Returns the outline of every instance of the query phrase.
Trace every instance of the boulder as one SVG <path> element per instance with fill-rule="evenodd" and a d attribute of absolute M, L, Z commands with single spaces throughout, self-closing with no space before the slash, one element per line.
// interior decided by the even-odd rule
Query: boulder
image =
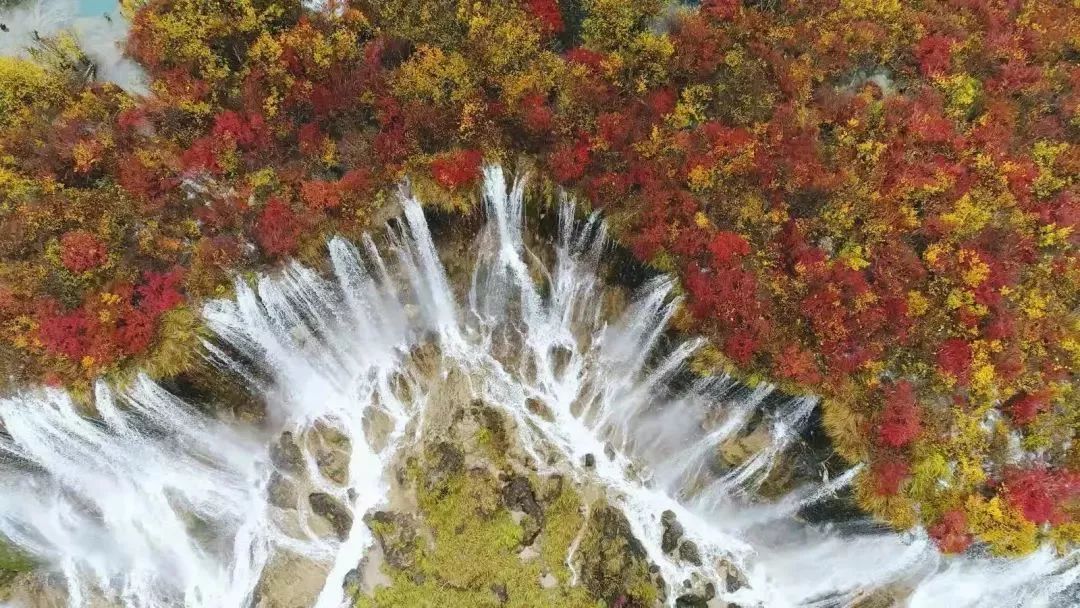
<path fill-rule="evenodd" d="M 436 444 L 429 449 L 428 453 L 429 465 L 426 469 L 427 476 L 424 482 L 426 488 L 430 491 L 436 491 L 441 494 L 445 493 L 449 480 L 465 471 L 465 456 L 463 451 L 451 443 L 443 441 Z"/>
<path fill-rule="evenodd" d="M 661 542 L 661 547 L 664 552 L 669 554 L 676 550 L 684 533 L 684 528 L 677 520 L 675 513 L 670 510 L 665 510 L 661 516 L 662 535 Z"/>
<path fill-rule="evenodd" d="M 351 513 L 340 501 L 326 493 L 317 492 L 309 495 L 308 500 L 313 512 L 327 520 L 340 540 L 346 540 L 351 529 L 353 517 Z"/>
<path fill-rule="evenodd" d="M 302 451 L 296 442 L 294 435 L 290 432 L 286 431 L 279 437 L 278 441 L 271 445 L 270 454 L 271 462 L 279 469 L 283 471 L 294 472 L 302 471 L 304 467 L 304 457 Z"/>
<path fill-rule="evenodd" d="M 700 552 L 696 544 L 693 541 L 687 540 L 682 542 L 679 548 L 679 556 L 681 560 L 696 566 L 702 566 L 702 561 Z"/>
<path fill-rule="evenodd" d="M 275 471 L 271 476 L 267 489 L 268 498 L 271 505 L 283 509 L 296 509 L 299 499 L 299 493 L 294 482 Z"/>
<path fill-rule="evenodd" d="M 414 516 L 402 513 L 387 511 L 378 511 L 365 516 L 364 521 L 372 532 L 380 546 L 386 563 L 396 569 L 406 571 L 410 569 L 415 565 L 416 553 L 419 538 L 417 532 L 418 523 Z"/>

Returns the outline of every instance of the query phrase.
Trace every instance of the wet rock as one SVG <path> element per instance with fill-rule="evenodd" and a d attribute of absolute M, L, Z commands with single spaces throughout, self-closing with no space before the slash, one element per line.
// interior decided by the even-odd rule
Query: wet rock
<path fill-rule="evenodd" d="M 701 566 L 702 562 L 700 552 L 696 544 L 692 541 L 686 539 L 679 547 L 679 558 L 686 562 L 696 566 Z"/>
<path fill-rule="evenodd" d="M 314 445 L 312 451 L 315 456 L 317 465 L 322 476 L 340 485 L 346 485 L 349 475 L 349 465 L 351 450 L 351 443 L 349 438 L 336 429 L 328 426 L 321 426 L 312 433 L 310 440 Z"/>
<path fill-rule="evenodd" d="M 608 459 L 612 461 L 615 457 L 616 453 L 614 448 L 610 442 L 606 442 L 604 448 L 604 452 Z"/>
<path fill-rule="evenodd" d="M 772 440 L 770 430 L 767 425 L 761 424 L 747 435 L 729 439 L 720 445 L 719 452 L 721 458 L 728 466 L 737 466 L 767 447 Z"/>
<path fill-rule="evenodd" d="M 701 596 L 696 594 L 691 593 L 678 596 L 676 599 L 676 608 L 708 608 L 708 600 Z"/>
<path fill-rule="evenodd" d="M 496 583 L 491 586 L 491 591 L 502 605 L 509 601 L 509 596 L 507 586 L 503 583 Z"/>
<path fill-rule="evenodd" d="M 725 562 L 721 564 L 721 569 L 725 571 L 724 582 L 726 592 L 731 593 L 745 586 L 745 582 L 739 570 L 733 565 Z"/>
<path fill-rule="evenodd" d="M 689 580 L 684 581 L 683 586 L 687 590 L 676 598 L 676 606 L 690 608 L 703 608 L 707 606 L 710 601 L 716 598 L 716 586 L 710 581 L 704 580 L 695 576 L 693 581 Z"/>
<path fill-rule="evenodd" d="M 554 420 L 554 416 L 548 405 L 541 400 L 536 398 L 530 398 L 526 400 L 526 407 L 528 411 L 550 422 Z"/>
<path fill-rule="evenodd" d="M 541 479 L 541 499 L 545 504 L 549 504 L 558 499 L 562 494 L 565 482 L 564 478 L 558 474 L 554 474 L 549 477 Z"/>
<path fill-rule="evenodd" d="M 429 451 L 430 466 L 427 467 L 427 477 L 424 484 L 428 490 L 445 493 L 449 481 L 464 471 L 465 467 L 465 456 L 462 450 L 446 441 L 435 444 Z"/>
<path fill-rule="evenodd" d="M 365 516 L 364 521 L 372 532 L 380 546 L 386 563 L 399 570 L 409 570 L 415 565 L 416 549 L 418 544 L 417 521 L 413 516 L 407 514 L 387 511 L 378 511 Z"/>
<path fill-rule="evenodd" d="M 346 540 L 352 525 L 352 515 L 342 503 L 328 494 L 319 492 L 308 495 L 308 500 L 313 512 L 327 520 L 340 540 Z"/>
<path fill-rule="evenodd" d="M 549 356 L 552 363 L 552 367 L 554 372 L 557 377 L 563 375 L 572 358 L 572 352 L 569 348 L 559 345 L 557 346 L 552 346 L 549 351 Z"/>
<path fill-rule="evenodd" d="M 344 577 L 342 587 L 345 593 L 346 597 L 357 598 L 362 591 L 363 577 L 359 569 L 351 569 Z"/>
<path fill-rule="evenodd" d="M 271 477 L 267 489 L 268 497 L 270 504 L 282 509 L 295 509 L 299 500 L 299 493 L 294 482 L 275 471 Z"/>
<path fill-rule="evenodd" d="M 662 551 L 669 554 L 677 548 L 684 533 L 684 528 L 677 520 L 675 513 L 670 510 L 665 510 L 661 516 L 662 533 L 661 546 Z"/>
<path fill-rule="evenodd" d="M 543 521 L 530 515 L 526 515 L 520 520 L 520 525 L 522 529 L 522 538 L 520 542 L 521 546 L 527 546 L 532 545 L 543 529 Z"/>
<path fill-rule="evenodd" d="M 508 509 L 520 511 L 539 519 L 543 517 L 542 507 L 537 500 L 532 484 L 528 478 L 520 475 L 516 475 L 509 478 L 502 490 L 502 499 L 504 504 Z"/>
<path fill-rule="evenodd" d="M 306 557 L 287 551 L 280 551 L 275 553 L 267 564 L 256 587 L 252 604 L 256 608 L 294 608 L 314 605 L 325 581 L 327 573 L 325 566 Z"/>
<path fill-rule="evenodd" d="M 555 588 L 558 584 L 558 580 L 551 572 L 545 572 L 541 577 L 539 583 L 541 588 L 548 589 Z"/>
<path fill-rule="evenodd" d="M 518 559 L 524 563 L 535 559 L 541 556 L 539 550 L 534 546 L 525 546 L 518 555 Z"/>
<path fill-rule="evenodd" d="M 872 592 L 869 596 L 859 599 L 853 606 L 853 608 L 890 608 L 902 604 L 898 598 L 894 597 L 887 591 L 883 590 L 878 591 Z"/>
<path fill-rule="evenodd" d="M 479 425 L 487 431 L 486 435 L 491 449 L 500 454 L 505 454 L 510 448 L 510 443 L 503 415 L 498 410 L 486 405 L 481 401 L 475 401 L 473 409 L 473 413 Z"/>
<path fill-rule="evenodd" d="M 656 598 L 657 590 L 652 584 L 645 552 L 639 541 L 633 536 L 629 523 L 620 509 L 602 504 L 593 509 L 585 535 L 579 548 L 581 562 L 580 575 L 581 584 L 596 597 L 601 599 L 608 605 L 613 605 L 623 596 L 624 606 L 650 606 Z"/>
<path fill-rule="evenodd" d="M 410 360 L 420 375 L 425 377 L 433 375 L 439 367 L 442 353 L 434 335 L 432 334 L 425 334 L 427 340 L 412 349 L 410 353 Z"/>
<path fill-rule="evenodd" d="M 292 433 L 287 431 L 281 435 L 276 443 L 272 444 L 270 452 L 271 462 L 280 470 L 292 472 L 298 472 L 303 470 L 304 466 L 304 456 Z"/>
<path fill-rule="evenodd" d="M 591 469 L 595 467 L 595 454 L 589 453 L 584 456 L 583 460 L 583 464 L 585 468 Z"/>

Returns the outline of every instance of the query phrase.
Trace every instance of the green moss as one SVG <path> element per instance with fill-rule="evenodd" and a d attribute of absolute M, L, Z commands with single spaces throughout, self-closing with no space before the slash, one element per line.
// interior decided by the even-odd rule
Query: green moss
<path fill-rule="evenodd" d="M 476 444 L 480 449 L 481 453 L 496 465 L 501 466 L 505 464 L 510 447 L 510 442 L 502 415 L 494 409 L 479 402 L 472 407 L 472 414 L 479 426 L 474 438 Z"/>
<path fill-rule="evenodd" d="M 408 470 L 417 491 L 419 509 L 430 543 L 418 543 L 414 568 L 405 571 L 384 567 L 394 583 L 377 589 L 373 595 L 358 597 L 356 608 L 493 607 L 532 608 L 538 606 L 558 608 L 598 608 L 603 605 L 583 587 L 568 587 L 563 584 L 546 587 L 540 583 L 545 574 L 550 573 L 561 583 L 567 582 L 569 573 L 564 563 L 567 550 L 582 522 L 578 509 L 581 500 L 570 490 L 564 488 L 546 513 L 547 525 L 537 541 L 542 548 L 540 556 L 527 559 L 520 558 L 523 530 L 502 503 L 499 481 L 489 472 L 482 470 L 457 472 L 444 480 L 440 472 L 427 471 L 414 463 Z M 431 484 L 432 477 L 440 481 Z"/>
<path fill-rule="evenodd" d="M 33 561 L 23 553 L 0 539 L 0 572 L 23 572 L 32 570 L 35 565 Z"/>
<path fill-rule="evenodd" d="M 442 498 L 428 494 L 420 499 L 425 518 L 435 537 L 434 548 L 426 552 L 422 559 L 425 569 L 438 573 L 439 577 L 454 587 L 465 588 L 474 586 L 490 574 L 488 565 L 500 562 L 507 554 L 512 555 L 522 539 L 522 528 L 513 521 L 508 511 L 499 508 L 499 495 L 486 474 L 470 473 L 450 481 L 449 494 Z M 469 555 L 471 559 L 462 559 L 462 554 Z"/>
<path fill-rule="evenodd" d="M 581 561 L 581 577 L 583 585 L 609 605 L 622 601 L 627 608 L 652 606 L 658 598 L 657 588 L 651 581 L 644 550 L 632 534 L 625 516 L 615 507 L 602 504 L 594 506 L 589 520 L 587 531 L 580 545 Z"/>
<path fill-rule="evenodd" d="M 547 519 L 541 543 L 541 556 L 545 564 L 549 566 L 561 582 L 567 582 L 569 573 L 564 565 L 574 539 L 581 533 L 584 521 L 581 511 L 581 502 L 577 494 L 564 486 L 561 491 L 548 507 L 545 514 Z"/>
<path fill-rule="evenodd" d="M 31 571 L 35 567 L 35 563 L 27 556 L 23 553 L 7 543 L 4 539 L 0 538 L 0 599 L 4 598 L 8 592 L 8 587 L 10 584 L 19 573 Z"/>

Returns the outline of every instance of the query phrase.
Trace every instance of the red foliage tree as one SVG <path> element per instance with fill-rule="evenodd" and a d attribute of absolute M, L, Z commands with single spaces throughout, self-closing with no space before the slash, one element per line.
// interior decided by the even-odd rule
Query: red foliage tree
<path fill-rule="evenodd" d="M 961 553 L 967 549 L 973 541 L 973 537 L 968 531 L 966 514 L 961 510 L 955 509 L 945 512 L 937 523 L 929 528 L 929 534 L 941 551 L 945 553 Z"/>
<path fill-rule="evenodd" d="M 553 176 L 559 183 L 566 184 L 580 179 L 584 173 L 589 160 L 589 147 L 587 141 L 581 139 L 577 143 L 560 146 L 549 155 L 548 164 Z"/>
<path fill-rule="evenodd" d="M 306 155 L 316 155 L 320 154 L 324 135 L 316 123 L 310 122 L 300 125 L 297 131 L 297 137 L 300 151 Z"/>
<path fill-rule="evenodd" d="M 776 369 L 780 376 L 803 384 L 814 385 L 821 381 L 820 371 L 812 353 L 802 349 L 795 345 L 789 345 L 777 356 Z"/>
<path fill-rule="evenodd" d="M 370 171 L 362 168 L 353 169 L 345 173 L 339 181 L 339 187 L 343 192 L 352 193 L 363 193 L 369 190 L 372 185 L 372 175 Z"/>
<path fill-rule="evenodd" d="M 133 196 L 143 201 L 152 201 L 161 191 L 159 178 L 134 154 L 119 161 L 117 180 L 121 187 Z"/>
<path fill-rule="evenodd" d="M 99 267 L 107 262 L 107 250 L 105 246 L 96 236 L 85 230 L 74 230 L 66 233 L 60 238 L 60 257 L 62 265 L 71 272 L 82 273 Z"/>
<path fill-rule="evenodd" d="M 221 171 L 215 150 L 215 140 L 210 137 L 204 137 L 196 140 L 185 150 L 181 156 L 181 163 L 186 171 L 195 172 L 206 171 L 212 173 L 217 173 Z"/>
<path fill-rule="evenodd" d="M 249 147 L 258 141 L 263 122 L 260 116 L 254 116 L 250 120 L 235 111 L 227 110 L 217 115 L 211 132 L 214 137 L 220 139 L 226 138 L 230 139 L 243 148 Z"/>
<path fill-rule="evenodd" d="M 1027 425 L 1034 421 L 1037 415 L 1046 410 L 1049 406 L 1049 395 L 1044 392 L 1036 392 L 1032 393 L 1022 392 L 1007 401 L 1005 408 L 1014 423 L 1021 426 Z"/>
<path fill-rule="evenodd" d="M 544 32 L 548 34 L 554 34 L 562 32 L 564 28 L 564 24 L 557 0 L 526 0 L 526 7 L 529 13 L 538 19 Z"/>
<path fill-rule="evenodd" d="M 301 198 L 312 210 L 319 210 L 340 207 L 341 199 L 341 194 L 337 182 L 330 182 L 318 180 L 306 181 L 301 184 Z"/>
<path fill-rule="evenodd" d="M 115 332 L 115 341 L 124 354 L 131 356 L 144 352 L 151 345 L 155 332 L 155 326 L 154 319 L 148 313 L 135 309 L 130 311 L 119 319 Z"/>
<path fill-rule="evenodd" d="M 82 308 L 67 312 L 61 311 L 55 302 L 47 302 L 40 309 L 37 317 L 38 327 L 38 337 L 45 350 L 50 353 L 77 360 L 85 355 L 89 347 L 91 326 L 90 320 Z"/>
<path fill-rule="evenodd" d="M 741 2 L 738 0 L 705 0 L 702 4 L 702 10 L 707 14 L 719 20 L 728 20 L 734 17 L 740 6 Z"/>
<path fill-rule="evenodd" d="M 948 70 L 950 63 L 950 56 L 953 43 L 952 39 L 945 36 L 935 34 L 926 36 L 916 44 L 915 55 L 918 61 L 920 70 L 924 76 L 936 76 L 944 73 Z"/>
<path fill-rule="evenodd" d="M 182 268 L 176 267 L 166 272 L 146 272 L 143 277 L 144 281 L 136 290 L 140 298 L 140 309 L 155 317 L 181 304 L 184 298 L 181 289 L 184 272 Z"/>
<path fill-rule="evenodd" d="M 945 341 L 941 344 L 936 354 L 937 365 L 940 370 L 954 377 L 960 385 L 968 384 L 972 355 L 972 350 L 969 343 L 959 338 L 953 338 Z"/>
<path fill-rule="evenodd" d="M 915 439 L 921 429 L 920 413 L 917 405 L 914 387 L 910 382 L 904 380 L 884 389 L 885 406 L 882 412 L 878 428 L 878 440 L 883 445 L 896 448 L 905 446 Z"/>
<path fill-rule="evenodd" d="M 1054 470 L 1041 466 L 1024 469 L 1010 469 L 1005 472 L 1002 484 L 1007 501 L 1020 511 L 1025 518 L 1035 523 L 1044 523 L 1059 524 L 1067 518 L 1062 507 L 1080 497 L 1080 475 L 1068 471 Z"/>
<path fill-rule="evenodd" d="M 528 131 L 534 134 L 541 135 L 548 133 L 552 128 L 554 121 L 554 113 L 548 105 L 543 95 L 538 94 L 534 94 L 525 97 L 521 102 L 523 119 L 524 125 Z"/>
<path fill-rule="evenodd" d="M 471 185 L 478 176 L 483 156 L 479 150 L 466 149 L 450 153 L 439 157 L 432 161 L 430 165 L 430 172 L 435 181 L 441 186 L 449 190 L 456 190 Z"/>
<path fill-rule="evenodd" d="M 741 330 L 733 333 L 726 338 L 723 345 L 724 353 L 733 359 L 737 364 L 745 366 L 750 363 L 758 347 L 758 345 L 752 332 L 745 330 Z"/>
<path fill-rule="evenodd" d="M 707 247 L 709 251 L 712 255 L 715 263 L 719 265 L 727 264 L 750 253 L 750 246 L 746 239 L 737 233 L 726 231 L 719 231 L 712 236 Z"/>
<path fill-rule="evenodd" d="M 875 463 L 871 469 L 875 492 L 883 496 L 891 496 L 897 494 L 904 482 L 910 476 L 910 466 L 907 461 L 895 458 L 886 458 Z"/>
<path fill-rule="evenodd" d="M 279 198 L 275 197 L 270 199 L 257 220 L 254 229 L 256 241 L 265 252 L 272 256 L 280 256 L 287 255 L 295 251 L 301 231 L 301 225 L 296 215 L 286 203 Z"/>

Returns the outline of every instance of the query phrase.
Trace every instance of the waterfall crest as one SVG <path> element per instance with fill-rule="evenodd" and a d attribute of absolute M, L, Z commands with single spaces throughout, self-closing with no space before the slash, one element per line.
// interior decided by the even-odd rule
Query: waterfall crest
<path fill-rule="evenodd" d="M 90 414 L 59 390 L 34 391 L 1 400 L 0 534 L 39 560 L 59 580 L 69 606 L 112 604 L 136 608 L 249 606 L 258 600 L 260 582 L 277 557 L 288 552 L 318 566 L 317 608 L 336 608 L 344 603 L 343 585 L 375 542 L 362 517 L 387 500 L 389 470 L 398 453 L 421 440 L 432 375 L 462 374 L 475 397 L 500 409 L 517 424 L 518 440 L 540 469 L 561 466 L 580 481 L 602 486 L 669 585 L 700 578 L 723 581 L 734 574 L 742 584 L 718 587 L 718 599 L 746 606 L 844 606 L 885 587 L 904 591 L 907 606 L 1060 606 L 1076 600 L 1080 555 L 1056 556 L 1048 548 L 1020 561 L 973 557 L 942 560 L 924 533 L 899 534 L 802 523 L 796 513 L 844 488 L 857 471 L 800 487 L 779 499 L 763 500 L 757 492 L 812 416 L 816 399 L 782 397 L 768 384 L 748 387 L 726 377 L 688 378 L 686 367 L 701 341 L 673 343 L 664 332 L 680 304 L 670 278 L 648 279 L 621 311 L 607 302 L 602 270 L 610 246 L 599 215 L 578 220 L 572 202 L 562 199 L 553 252 L 534 252 L 526 243 L 523 177 L 508 184 L 501 168 L 484 169 L 485 225 L 478 236 L 472 275 L 455 284 L 442 262 L 420 205 L 405 186 L 400 195 L 403 213 L 383 234 L 355 245 L 337 237 L 329 242 L 330 277 L 294 263 L 249 283 L 238 279 L 234 299 L 210 302 L 202 312 L 215 337 L 205 343 L 208 359 L 224 374 L 241 380 L 267 408 L 262 425 L 216 420 L 145 377 L 120 390 L 99 382 Z M 701 552 L 701 566 L 688 565 L 662 551 L 661 513 L 672 511 Z M 759 448 L 739 465 L 719 473 L 709 466 L 719 448 L 754 424 L 761 431 Z M 416 351 L 433 344 L 439 354 L 429 366 L 416 365 Z M 330 510 L 333 530 L 318 527 L 314 513 Z M 276 489 L 287 486 L 301 491 L 281 497 Z"/>

